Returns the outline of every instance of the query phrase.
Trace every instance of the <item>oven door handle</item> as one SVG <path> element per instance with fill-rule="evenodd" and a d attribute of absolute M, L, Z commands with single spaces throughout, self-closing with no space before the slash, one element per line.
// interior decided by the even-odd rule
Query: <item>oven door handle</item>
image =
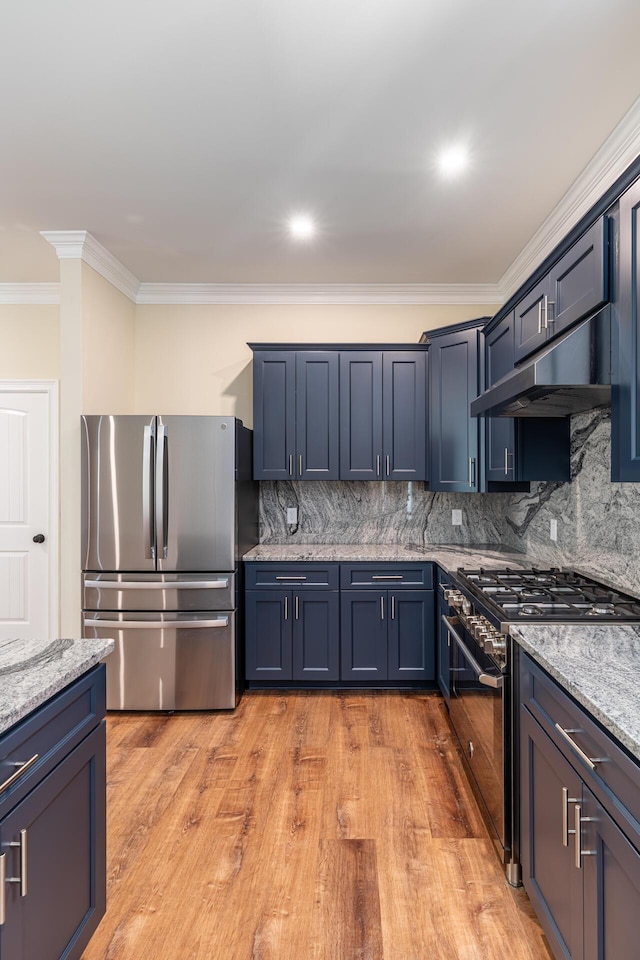
<path fill-rule="evenodd" d="M 485 673 L 470 652 L 459 635 L 454 628 L 449 617 L 443 614 L 441 619 L 450 634 L 453 638 L 465 657 L 472 667 L 476 674 L 479 682 L 483 685 L 496 689 L 501 689 L 504 684 L 504 678 L 501 676 L 497 677 L 490 674 Z"/>

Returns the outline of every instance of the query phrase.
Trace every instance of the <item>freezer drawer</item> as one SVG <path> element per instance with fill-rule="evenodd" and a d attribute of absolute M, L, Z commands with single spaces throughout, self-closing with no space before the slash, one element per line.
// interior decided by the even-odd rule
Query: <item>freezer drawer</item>
<path fill-rule="evenodd" d="M 179 611 L 233 610 L 235 606 L 235 573 L 191 574 L 187 573 L 127 574 L 88 572 L 83 575 L 83 609 L 88 610 L 151 611 Z"/>
<path fill-rule="evenodd" d="M 84 636 L 94 638 L 114 638 L 115 650 L 107 659 L 107 710 L 174 710 L 233 709 L 236 704 L 236 675 L 235 616 L 233 612 L 207 611 L 196 616 L 182 613 L 163 614 L 99 612 L 84 612 Z"/>

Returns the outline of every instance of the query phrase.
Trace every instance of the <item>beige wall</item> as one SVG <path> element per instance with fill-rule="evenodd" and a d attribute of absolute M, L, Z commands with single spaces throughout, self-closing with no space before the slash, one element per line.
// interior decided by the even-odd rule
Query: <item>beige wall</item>
<path fill-rule="evenodd" d="M 237 415 L 247 426 L 252 426 L 252 354 L 246 342 L 396 342 L 417 343 L 423 331 L 496 312 L 496 305 L 398 305 L 394 306 L 358 305 L 139 305 L 136 311 L 135 413 L 144 413 Z"/>
<path fill-rule="evenodd" d="M 113 414 L 132 413 L 134 408 L 135 316 L 136 307 L 127 297 L 89 266 L 82 263 L 82 412 L 88 414 Z"/>
<path fill-rule="evenodd" d="M 0 379 L 59 379 L 59 305 L 0 305 Z"/>

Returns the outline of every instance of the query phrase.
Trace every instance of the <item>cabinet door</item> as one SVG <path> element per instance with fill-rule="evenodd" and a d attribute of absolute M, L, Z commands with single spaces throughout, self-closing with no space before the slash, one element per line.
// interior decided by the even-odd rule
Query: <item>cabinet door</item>
<path fill-rule="evenodd" d="M 292 680 L 292 591 L 246 591 L 245 596 L 245 646 L 246 680 Z"/>
<path fill-rule="evenodd" d="M 435 675 L 434 598 L 433 591 L 409 591 L 388 592 L 388 679 L 434 681 Z"/>
<path fill-rule="evenodd" d="M 638 411 L 640 404 L 640 338 L 638 328 L 640 293 L 640 183 L 636 183 L 621 197 L 619 211 L 619 294 L 612 318 L 612 401 L 611 405 L 612 427 L 612 481 L 640 481 L 640 417 Z"/>
<path fill-rule="evenodd" d="M 587 819 L 581 826 L 582 871 L 584 875 L 584 960 L 612 960 L 638 956 L 638 918 L 640 914 L 640 852 L 624 835 L 589 790 L 584 786 L 581 815 Z M 640 839 L 636 833 L 634 839 Z"/>
<path fill-rule="evenodd" d="M 512 482 L 516 479 L 515 464 L 516 445 L 515 440 L 516 423 L 514 418 L 498 417 L 486 417 L 485 421 L 486 437 L 486 479 L 491 481 Z M 495 329 L 484 338 L 485 350 L 486 387 L 490 387 L 514 369 L 514 312 L 503 319 Z"/>
<path fill-rule="evenodd" d="M 294 476 L 295 436 L 295 353 L 269 351 L 254 353 L 254 398 L 253 402 L 254 420 L 254 480 L 275 480 L 290 479 Z"/>
<path fill-rule="evenodd" d="M 478 393 L 478 329 L 469 329 L 452 334 L 434 337 L 429 347 L 430 417 L 430 487 L 431 491 L 478 492 L 478 476 L 479 428 L 478 419 L 470 417 L 469 406 Z"/>
<path fill-rule="evenodd" d="M 549 272 L 549 303 L 544 319 L 547 336 L 551 337 L 592 313 L 609 300 L 609 219 L 604 215 L 580 238 Z"/>
<path fill-rule="evenodd" d="M 548 275 L 534 287 L 525 298 L 516 305 L 514 312 L 515 346 L 514 351 L 516 362 L 523 359 L 543 346 L 547 339 L 547 332 L 544 326 L 544 318 L 545 296 L 548 300 L 549 282 Z"/>
<path fill-rule="evenodd" d="M 525 707 L 521 707 L 521 855 L 524 884 L 556 957 L 581 958 L 583 949 L 583 898 L 582 872 L 575 867 L 575 836 L 567 832 L 573 828 L 575 803 L 581 801 L 582 782 L 554 744 Z"/>
<path fill-rule="evenodd" d="M 295 419 L 296 425 L 295 474 L 300 480 L 339 480 L 339 430 L 338 409 L 339 373 L 339 353 L 310 351 L 296 353 L 296 390 Z"/>
<path fill-rule="evenodd" d="M 341 595 L 341 679 L 375 682 L 387 679 L 387 626 L 388 606 L 387 591 L 376 593 L 372 591 L 344 591 Z"/>
<path fill-rule="evenodd" d="M 293 591 L 293 636 L 292 675 L 294 680 L 303 681 L 338 681 L 340 675 L 339 652 L 339 592 L 321 591 Z"/>
<path fill-rule="evenodd" d="M 374 480 L 382 478 L 382 352 L 343 352 L 340 356 L 340 478 L 344 480 Z"/>
<path fill-rule="evenodd" d="M 426 350 L 425 353 L 387 352 L 383 353 L 383 432 L 384 478 L 391 480 L 425 480 L 427 475 L 426 468 Z"/>
<path fill-rule="evenodd" d="M 444 601 L 438 600 L 436 634 L 438 638 L 437 673 L 437 679 L 439 688 L 448 706 L 450 701 L 450 671 L 451 667 L 450 650 L 450 637 L 449 632 L 441 617 L 449 615 L 449 607 Z"/>
<path fill-rule="evenodd" d="M 105 729 L 104 721 L 52 771 L 0 824 L 0 842 L 5 861 L 7 878 L 26 878 L 26 884 L 6 883 L 6 921 L 0 928 L 0 957 L 15 960 L 57 960 L 61 957 L 78 959 L 104 913 L 106 898 Z"/>

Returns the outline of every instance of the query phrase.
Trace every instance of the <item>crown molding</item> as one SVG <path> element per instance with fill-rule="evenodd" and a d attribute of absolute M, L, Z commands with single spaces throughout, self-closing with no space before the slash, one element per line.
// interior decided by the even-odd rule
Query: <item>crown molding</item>
<path fill-rule="evenodd" d="M 135 303 L 140 284 L 139 280 L 112 254 L 87 231 L 40 231 L 41 235 L 46 240 L 55 248 L 58 259 L 81 259 L 108 281 L 122 293 Z"/>
<path fill-rule="evenodd" d="M 0 283 L 0 305 L 60 304 L 60 283 L 26 283 Z"/>
<path fill-rule="evenodd" d="M 538 230 L 502 276 L 497 284 L 504 302 L 521 286 L 545 258 L 622 174 L 640 153 L 640 97 L 632 106 Z"/>
<path fill-rule="evenodd" d="M 141 283 L 135 300 L 139 304 L 355 304 L 403 304 L 414 305 L 437 304 L 499 304 L 503 302 L 502 295 L 496 284 L 254 284 L 199 284 Z"/>

